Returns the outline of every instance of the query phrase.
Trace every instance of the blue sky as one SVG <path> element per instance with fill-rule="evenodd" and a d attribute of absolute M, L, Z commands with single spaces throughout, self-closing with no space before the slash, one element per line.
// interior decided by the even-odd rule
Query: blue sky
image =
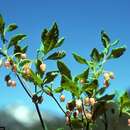
<path fill-rule="evenodd" d="M 117 60 L 111 61 L 105 66 L 107 70 L 111 70 L 115 72 L 116 78 L 111 84 L 112 89 L 108 90 L 110 91 L 114 89 L 119 90 L 124 90 L 130 86 L 130 73 L 129 69 L 130 61 L 129 63 L 130 57 L 130 7 L 129 9 L 130 1 L 128 0 L 84 0 L 39 0 L 35 1 L 31 0 L 0 0 L 0 12 L 4 17 L 7 24 L 12 23 L 16 23 L 19 27 L 17 32 L 21 32 L 27 34 L 28 36 L 27 42 L 30 46 L 28 53 L 30 57 L 33 57 L 35 53 L 33 52 L 39 47 L 40 41 L 40 35 L 43 28 L 48 27 L 55 21 L 58 23 L 60 30 L 60 34 L 65 37 L 65 44 L 60 48 L 67 52 L 67 56 L 64 60 L 72 69 L 72 73 L 76 74 L 83 70 L 84 66 L 77 64 L 73 59 L 71 55 L 72 52 L 76 52 L 81 55 L 87 58 L 89 56 L 90 52 L 93 47 L 102 48 L 102 45 L 100 39 L 100 32 L 103 28 L 109 34 L 112 40 L 119 39 L 121 43 L 127 45 L 127 50 L 124 56 Z M 13 103 L 22 103 L 31 106 L 30 102 L 24 92 L 20 87 L 20 85 L 14 90 L 6 88 L 2 78 L 1 80 L 0 93 L 0 106 L 2 106 Z M 0 76 L 3 75 L 2 70 L 0 70 Z M 50 102 L 50 99 L 46 99 L 46 102 Z M 45 104 L 42 106 L 46 108 Z M 52 105 L 56 108 L 54 104 Z"/>

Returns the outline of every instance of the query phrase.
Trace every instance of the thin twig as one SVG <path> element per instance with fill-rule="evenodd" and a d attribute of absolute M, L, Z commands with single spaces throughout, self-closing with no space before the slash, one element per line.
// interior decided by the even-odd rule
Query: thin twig
<path fill-rule="evenodd" d="M 23 88 L 26 92 L 29 97 L 32 98 L 32 96 L 28 91 L 21 79 L 19 75 L 17 73 L 16 75 L 20 82 Z"/>
<path fill-rule="evenodd" d="M 65 115 L 66 116 L 67 116 L 66 112 L 64 110 L 61 106 L 59 102 L 57 100 L 53 95 L 53 93 L 51 96 L 57 104 L 62 111 Z M 69 125 L 70 129 L 73 130 L 71 122 L 70 116 L 68 117 L 70 122 Z"/>
<path fill-rule="evenodd" d="M 40 119 L 40 120 L 43 130 L 45 130 L 45 125 L 40 111 L 39 107 L 37 103 L 35 103 L 35 105 L 38 115 Z"/>
<path fill-rule="evenodd" d="M 86 130 L 89 130 L 89 123 L 87 118 L 86 115 L 84 107 L 83 100 L 82 101 L 82 108 L 86 121 L 87 121 Z"/>
<path fill-rule="evenodd" d="M 44 122 L 41 115 L 39 107 L 37 103 L 33 103 L 35 104 L 35 107 L 37 111 L 39 117 L 42 127 L 43 130 L 45 130 L 45 127 Z M 16 75 L 22 86 L 25 91 L 30 98 L 32 99 L 32 96 L 28 91 L 26 87 L 22 81 L 19 75 L 17 73 Z"/>

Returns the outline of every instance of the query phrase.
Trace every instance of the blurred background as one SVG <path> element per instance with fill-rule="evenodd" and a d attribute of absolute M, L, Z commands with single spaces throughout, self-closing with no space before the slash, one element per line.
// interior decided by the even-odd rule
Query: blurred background
<path fill-rule="evenodd" d="M 28 38 L 24 43 L 29 45 L 28 56 L 32 59 L 36 53 L 35 53 L 40 44 L 40 38 L 42 30 L 51 26 L 53 22 L 57 22 L 59 26 L 60 32 L 60 36 L 65 36 L 65 41 L 63 45 L 59 50 L 64 50 L 68 53 L 65 59 L 64 57 L 64 62 L 71 68 L 73 76 L 81 72 L 85 67 L 84 65 L 80 65 L 74 61 L 71 54 L 75 52 L 79 54 L 84 57 L 89 58 L 90 52 L 94 47 L 98 48 L 100 51 L 103 47 L 100 38 L 100 34 L 101 30 L 105 30 L 109 35 L 112 40 L 119 39 L 121 44 L 125 44 L 127 46 L 127 50 L 125 54 L 120 58 L 116 60 L 112 60 L 105 65 L 106 70 L 114 71 L 116 79 L 111 82 L 111 86 L 109 87 L 108 92 L 113 92 L 116 90 L 121 93 L 130 87 L 130 73 L 129 69 L 130 53 L 130 12 L 130 0 L 97 0 L 99 1 L 93 0 L 39 0 L 35 1 L 31 0 L 0 0 L 0 14 L 2 14 L 6 22 L 6 24 L 15 23 L 20 27 L 15 33 L 19 33 L 18 32 L 26 34 Z M 6 70 L 0 69 L 0 111 L 1 109 L 0 118 L 0 125 L 7 120 L 12 121 L 22 124 L 29 124 L 30 121 L 30 126 L 38 121 L 37 117 L 34 112 L 34 107 L 30 101 L 26 94 L 17 81 L 17 89 L 12 89 L 7 87 L 4 81 L 5 71 Z M 56 117 L 58 119 L 64 117 L 61 111 L 53 101 L 48 97 L 44 96 L 44 102 L 41 106 L 42 111 L 48 121 L 53 121 Z M 47 69 L 56 69 L 56 64 L 51 62 L 47 64 Z M 28 115 L 31 113 L 34 113 L 34 119 Z M 57 80 L 55 85 L 58 86 L 59 85 L 59 81 Z M 65 105 L 63 102 L 62 105 L 65 109 Z M 64 119 L 60 121 L 64 124 Z M 57 95 L 57 99 L 59 100 L 59 95 Z M 51 112 L 52 116 L 48 116 Z M 67 95 L 67 101 L 69 98 Z M 27 114 L 21 114 L 21 112 Z M 14 34 L 12 32 L 11 36 Z"/>

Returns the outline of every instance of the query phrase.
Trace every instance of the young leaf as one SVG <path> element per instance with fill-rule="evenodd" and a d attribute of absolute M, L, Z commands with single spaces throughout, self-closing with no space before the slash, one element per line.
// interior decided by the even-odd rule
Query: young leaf
<path fill-rule="evenodd" d="M 105 91 L 107 88 L 108 87 L 103 87 L 99 89 L 96 93 L 97 94 L 102 95 Z"/>
<path fill-rule="evenodd" d="M 107 95 L 100 97 L 102 98 L 97 99 L 97 101 L 103 101 L 112 100 L 115 96 L 115 94 L 108 95 L 106 94 Z"/>
<path fill-rule="evenodd" d="M 93 60 L 98 62 L 99 60 L 100 62 L 100 55 L 97 49 L 95 48 L 94 48 L 91 53 L 91 55 L 90 55 Z"/>
<path fill-rule="evenodd" d="M 30 71 L 30 77 L 33 79 L 34 83 L 35 84 L 39 86 L 43 83 L 42 79 L 36 74 L 31 70 Z"/>
<path fill-rule="evenodd" d="M 57 61 L 57 66 L 62 76 L 63 75 L 64 75 L 71 79 L 72 77 L 71 76 L 71 72 L 67 66 L 66 66 L 64 62 L 60 61 Z"/>
<path fill-rule="evenodd" d="M 110 39 L 106 32 L 102 31 L 101 32 L 101 41 L 103 42 L 103 46 L 106 48 L 107 48 L 110 42 Z"/>
<path fill-rule="evenodd" d="M 83 85 L 81 93 L 85 92 L 90 95 L 94 92 L 92 91 L 95 90 L 98 86 L 98 80 L 93 80 L 92 82 L 88 84 L 89 83 L 87 83 Z"/>
<path fill-rule="evenodd" d="M 8 48 L 10 48 L 12 46 L 18 45 L 18 43 L 26 38 L 26 35 L 22 34 L 18 34 L 13 37 L 11 39 L 9 43 Z"/>
<path fill-rule="evenodd" d="M 119 40 L 115 40 L 112 44 L 111 42 L 111 46 L 117 46 L 115 45 L 119 44 Z"/>
<path fill-rule="evenodd" d="M 111 55 L 112 58 L 118 58 L 123 55 L 126 50 L 126 48 L 127 47 L 123 46 L 119 48 L 117 48 L 112 50 Z"/>
<path fill-rule="evenodd" d="M 51 82 L 57 77 L 58 73 L 58 71 L 49 71 L 51 72 L 47 72 L 45 78 L 44 77 L 43 83 L 46 84 Z"/>
<path fill-rule="evenodd" d="M 87 63 L 86 59 L 85 59 L 79 55 L 75 53 L 72 53 L 73 56 L 76 61 L 81 64 L 87 64 Z"/>
<path fill-rule="evenodd" d="M 9 25 L 5 28 L 5 32 L 9 32 L 13 31 L 19 27 L 15 24 L 11 24 Z"/>
<path fill-rule="evenodd" d="M 54 90 L 55 93 L 60 93 L 64 90 L 63 89 L 60 85 L 60 87 L 58 87 L 55 89 Z"/>
<path fill-rule="evenodd" d="M 60 47 L 63 43 L 65 39 L 63 38 L 65 37 L 63 37 L 59 39 L 55 46 L 55 48 L 56 48 Z"/>
<path fill-rule="evenodd" d="M 79 97 L 80 93 L 80 92 L 76 84 L 70 79 L 65 75 L 63 73 L 62 78 L 64 82 L 61 83 L 61 86 L 64 90 L 69 91 L 76 96 Z"/>
<path fill-rule="evenodd" d="M 58 40 L 59 34 L 59 32 L 58 27 L 56 23 L 54 23 L 54 24 L 50 30 L 44 29 L 44 30 L 41 35 L 41 40 L 44 46 L 44 54 L 47 54 L 50 50 L 54 49 Z"/>
<path fill-rule="evenodd" d="M 56 52 L 47 57 L 48 60 L 57 60 L 61 59 L 66 56 L 66 53 L 63 51 L 58 51 L 60 52 Z"/>
<path fill-rule="evenodd" d="M 87 68 L 87 69 L 83 71 L 84 72 L 80 74 L 75 77 L 74 81 L 77 82 L 78 80 L 82 80 L 82 79 L 86 81 L 87 77 L 88 79 L 89 72 L 89 68 Z"/>

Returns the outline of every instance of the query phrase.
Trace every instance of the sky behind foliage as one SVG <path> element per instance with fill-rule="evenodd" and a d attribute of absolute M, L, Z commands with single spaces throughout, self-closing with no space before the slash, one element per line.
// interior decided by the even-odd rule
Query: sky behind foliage
<path fill-rule="evenodd" d="M 32 0 L 0 0 L 0 12 L 3 16 L 7 24 L 12 23 L 17 23 L 19 29 L 15 32 L 19 32 L 27 34 L 28 38 L 25 43 L 29 44 L 29 49 L 28 53 L 29 57 L 33 58 L 35 54 L 34 51 L 39 47 L 40 43 L 40 35 L 43 28 L 50 27 L 55 20 L 59 26 L 60 31 L 60 35 L 65 37 L 65 41 L 63 46 L 60 48 L 67 52 L 67 56 L 64 59 L 65 63 L 67 63 L 71 69 L 73 75 L 80 73 L 85 67 L 84 65 L 80 65 L 74 61 L 71 55 L 72 52 L 76 52 L 84 57 L 89 58 L 90 51 L 95 47 L 101 50 L 103 47 L 100 38 L 100 31 L 104 30 L 108 33 L 112 40 L 119 39 L 121 43 L 127 45 L 127 50 L 125 54 L 119 59 L 110 61 L 105 67 L 106 69 L 114 72 L 116 76 L 115 80 L 111 82 L 111 85 L 108 91 L 113 91 L 114 89 L 119 90 L 124 90 L 130 86 L 130 72 L 129 68 L 130 64 L 130 9 L 130 0 L 36 0 L 38 1 Z M 7 88 L 2 78 L 4 75 L 0 69 L 1 84 L 0 85 L 0 99 L 4 99 L 0 101 L 0 106 L 7 105 L 5 104 L 20 103 L 25 104 L 31 106 L 30 102 L 20 85 L 14 90 Z M 54 109 L 49 106 L 51 103 L 48 102 L 52 101 L 48 97 L 45 102 L 47 103 L 49 109 Z M 54 68 L 55 63 L 47 66 L 49 68 Z M 52 103 L 56 110 L 58 107 L 55 106 L 53 102 Z M 42 108 L 46 107 L 43 103 Z"/>

